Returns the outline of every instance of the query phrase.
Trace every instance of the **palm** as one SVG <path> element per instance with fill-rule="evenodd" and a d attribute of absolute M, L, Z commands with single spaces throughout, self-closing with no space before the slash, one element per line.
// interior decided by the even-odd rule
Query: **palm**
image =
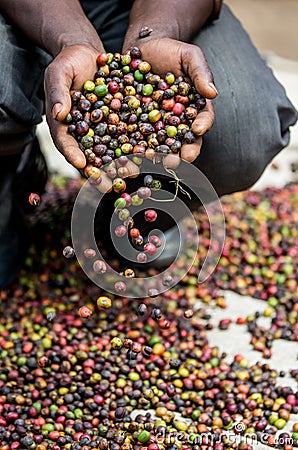
<path fill-rule="evenodd" d="M 152 70 L 162 76 L 164 76 L 168 72 L 172 72 L 176 76 L 187 75 L 183 71 L 183 69 L 180 63 L 181 59 L 181 51 L 179 46 L 172 44 L 171 40 L 165 39 L 159 39 L 157 40 L 148 41 L 140 45 L 141 50 L 143 59 L 149 61 L 152 67 Z"/>
<path fill-rule="evenodd" d="M 168 38 L 161 38 L 147 41 L 140 45 L 143 59 L 150 63 L 153 71 L 164 77 L 167 72 L 172 72 L 176 77 L 181 76 L 187 77 L 195 86 L 199 93 L 208 99 L 212 99 L 216 96 L 216 92 L 209 83 L 213 82 L 212 75 L 202 52 L 198 47 Z M 181 153 L 181 157 L 186 161 L 191 162 L 195 160 L 199 154 L 202 143 L 202 135 L 212 127 L 214 120 L 214 112 L 211 100 L 207 100 L 206 106 L 198 115 L 192 126 L 192 130 L 198 137 L 195 143 L 183 146 Z M 164 162 L 170 167 L 177 165 L 177 159 L 173 161 L 172 157 L 167 157 Z"/>

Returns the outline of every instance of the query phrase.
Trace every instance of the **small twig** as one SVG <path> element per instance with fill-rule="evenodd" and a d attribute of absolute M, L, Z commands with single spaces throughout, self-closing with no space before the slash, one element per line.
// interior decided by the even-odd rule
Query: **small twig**
<path fill-rule="evenodd" d="M 191 199 L 191 195 L 183 188 L 182 188 L 180 184 L 183 180 L 178 178 L 177 174 L 176 173 L 173 169 L 165 168 L 165 171 L 171 174 L 174 178 L 174 180 L 171 180 L 170 183 L 175 183 L 176 187 L 175 193 L 173 198 L 171 199 L 156 199 L 152 197 L 151 196 L 151 200 L 158 202 L 171 202 L 176 200 L 178 193 L 179 189 L 184 195 L 187 195 L 189 199 Z"/>

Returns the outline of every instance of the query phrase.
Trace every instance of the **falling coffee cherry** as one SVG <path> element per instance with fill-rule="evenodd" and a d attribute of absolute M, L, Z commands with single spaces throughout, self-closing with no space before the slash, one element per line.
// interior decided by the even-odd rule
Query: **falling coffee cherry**
<path fill-rule="evenodd" d="M 79 310 L 78 312 L 80 317 L 85 318 L 87 318 L 91 316 L 93 311 L 87 306 L 82 306 Z"/>
<path fill-rule="evenodd" d="M 119 281 L 114 284 L 114 289 L 115 287 L 116 292 L 120 293 L 124 293 L 126 291 L 126 287 L 127 288 L 125 283 L 121 281 Z"/>
<path fill-rule="evenodd" d="M 154 222 L 156 220 L 157 216 L 157 214 L 155 210 L 146 210 L 144 214 L 145 220 L 148 222 Z"/>
<path fill-rule="evenodd" d="M 134 273 L 133 269 L 129 269 L 131 268 L 127 269 L 124 272 L 124 276 L 127 278 L 134 278 L 135 276 L 135 271 Z"/>
<path fill-rule="evenodd" d="M 87 258 L 91 259 L 95 257 L 96 255 L 96 251 L 94 249 L 88 248 L 89 249 L 85 249 L 84 252 L 84 256 Z"/>
<path fill-rule="evenodd" d="M 124 237 L 127 232 L 127 228 L 123 225 L 120 225 L 115 228 L 114 232 L 116 236 L 117 237 L 122 238 L 120 237 Z"/>
<path fill-rule="evenodd" d="M 66 246 L 63 250 L 63 256 L 68 259 L 70 259 L 74 257 L 75 253 L 74 249 L 70 246 Z"/>
<path fill-rule="evenodd" d="M 137 258 L 136 258 L 138 263 L 146 263 L 148 258 L 147 259 L 147 255 L 143 252 L 141 252 L 137 254 Z"/>
<path fill-rule="evenodd" d="M 144 245 L 144 251 L 147 255 L 152 256 L 154 256 L 156 254 L 157 250 L 155 245 L 149 242 Z"/>
<path fill-rule="evenodd" d="M 29 202 L 31 205 L 36 207 L 40 205 L 40 202 L 41 200 L 39 195 L 35 193 L 30 193 L 29 198 Z"/>
<path fill-rule="evenodd" d="M 162 241 L 159 237 L 155 235 L 151 235 L 149 238 L 149 242 L 153 244 L 156 248 L 160 248 L 162 245 Z"/>
<path fill-rule="evenodd" d="M 147 305 L 143 303 L 140 303 L 138 306 L 137 311 L 137 315 L 141 317 L 145 315 L 147 312 Z"/>

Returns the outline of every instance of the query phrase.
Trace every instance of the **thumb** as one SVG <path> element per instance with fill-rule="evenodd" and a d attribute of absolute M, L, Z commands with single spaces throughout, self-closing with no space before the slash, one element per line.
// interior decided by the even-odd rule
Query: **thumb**
<path fill-rule="evenodd" d="M 192 81 L 195 86 L 196 90 L 204 97 L 209 99 L 213 99 L 219 94 L 214 84 L 213 76 L 202 51 L 200 48 L 192 45 L 188 45 L 186 50 L 182 57 L 182 66 L 185 72 Z"/>
<path fill-rule="evenodd" d="M 55 145 L 60 152 L 65 157 L 68 162 L 78 169 L 83 169 L 86 165 L 86 160 L 84 154 L 80 149 L 75 139 L 71 135 L 67 133 L 67 127 L 64 123 L 57 120 L 54 120 L 51 116 L 47 116 L 47 120 L 52 138 Z"/>
<path fill-rule="evenodd" d="M 64 70 L 64 64 L 55 60 L 48 66 L 45 73 L 44 84 L 47 113 L 52 116 L 53 119 L 60 121 L 64 120 L 71 108 L 71 103 L 70 90 L 72 83 L 72 77 L 71 72 L 73 71 Z"/>

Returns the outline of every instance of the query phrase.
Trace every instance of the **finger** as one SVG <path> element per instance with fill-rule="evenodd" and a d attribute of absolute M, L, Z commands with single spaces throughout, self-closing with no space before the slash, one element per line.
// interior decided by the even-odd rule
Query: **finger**
<path fill-rule="evenodd" d="M 67 126 L 60 122 L 55 121 L 51 117 L 48 118 L 48 122 L 51 134 L 55 145 L 62 154 L 70 164 L 72 164 L 75 168 L 80 169 L 84 168 L 86 164 L 86 160 L 84 155 L 78 146 L 76 141 L 67 131 Z"/>
<path fill-rule="evenodd" d="M 102 171 L 101 174 L 101 179 L 102 179 L 99 185 L 98 186 L 98 190 L 99 188 L 100 192 L 105 193 L 110 192 L 112 189 L 112 181 L 104 171 Z"/>
<path fill-rule="evenodd" d="M 92 175 L 88 178 L 87 178 L 90 183 L 93 187 L 97 189 L 104 194 L 110 192 L 112 189 L 112 181 L 104 171 L 100 171 L 100 179 L 98 178 L 93 178 Z M 84 171 L 80 171 L 82 177 L 86 177 L 86 173 Z"/>
<path fill-rule="evenodd" d="M 139 175 L 140 171 L 139 167 L 134 163 L 130 160 L 127 161 L 126 167 L 129 171 L 128 177 L 135 178 Z"/>
<path fill-rule="evenodd" d="M 46 100 L 46 106 L 48 111 L 54 119 L 61 121 L 65 118 L 70 110 L 71 106 L 70 87 L 71 89 L 73 77 L 72 70 L 68 70 L 58 62 L 55 61 L 47 67 L 45 74 L 44 85 Z"/>
<path fill-rule="evenodd" d="M 186 49 L 183 53 L 183 59 L 181 62 L 183 68 L 185 72 L 193 82 L 198 92 L 203 96 L 211 99 L 215 98 L 219 94 L 214 84 L 213 76 L 202 51 L 199 47 L 192 45 L 188 45 Z"/>
<path fill-rule="evenodd" d="M 182 146 L 181 151 L 181 157 L 184 161 L 188 162 L 192 162 L 199 156 L 202 144 L 202 137 L 198 137 L 193 144 L 186 144 Z"/>
<path fill-rule="evenodd" d="M 180 165 L 181 159 L 179 155 L 175 154 L 168 154 L 163 160 L 163 166 L 166 168 L 174 169 L 178 167 Z"/>
<path fill-rule="evenodd" d="M 214 108 L 213 104 L 211 100 L 207 100 L 205 108 L 201 111 L 200 111 L 192 125 L 192 130 L 195 134 L 200 136 L 201 135 L 205 134 L 212 126 L 214 122 L 215 118 Z"/>

